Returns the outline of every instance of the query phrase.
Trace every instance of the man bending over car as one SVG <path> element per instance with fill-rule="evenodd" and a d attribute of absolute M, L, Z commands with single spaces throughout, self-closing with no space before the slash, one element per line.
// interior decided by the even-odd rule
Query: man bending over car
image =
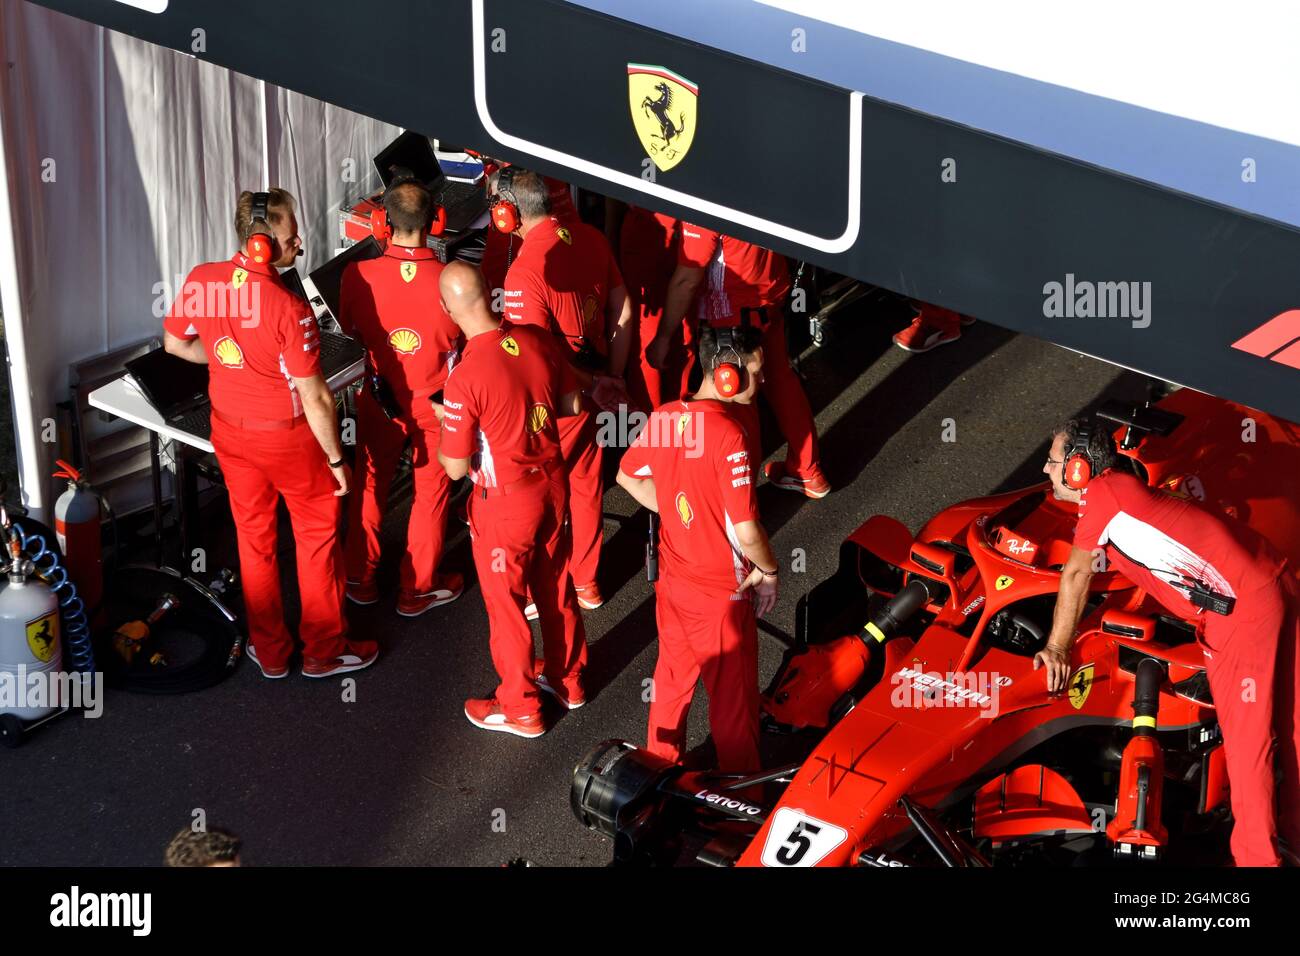
<path fill-rule="evenodd" d="M 1062 571 L 1052 629 L 1044 649 L 1035 656 L 1034 668 L 1045 667 L 1049 693 L 1065 690 L 1070 670 L 1070 650 L 1087 598 L 1095 551 L 1104 548 L 1106 562 L 1180 618 L 1197 622 L 1197 636 L 1205 654 L 1207 674 L 1223 736 L 1234 823 L 1230 847 L 1237 866 L 1280 866 L 1278 836 L 1289 856 L 1300 850 L 1300 745 L 1297 646 L 1300 641 L 1300 587 L 1286 563 L 1256 531 L 1190 500 L 1148 487 L 1132 475 L 1115 469 L 1116 451 L 1106 428 L 1074 420 L 1056 428 L 1044 472 L 1050 477 L 1056 499 L 1079 504 L 1072 552 Z M 1280 779 L 1274 779 L 1275 750 Z"/>

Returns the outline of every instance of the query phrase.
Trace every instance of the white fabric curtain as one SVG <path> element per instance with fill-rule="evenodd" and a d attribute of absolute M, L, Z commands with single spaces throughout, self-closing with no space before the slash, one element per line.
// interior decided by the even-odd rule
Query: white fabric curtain
<path fill-rule="evenodd" d="M 69 364 L 161 333 L 157 304 L 197 262 L 229 257 L 236 248 L 232 217 L 238 191 L 278 184 L 296 195 L 306 254 L 298 263 L 303 274 L 330 257 L 339 244 L 338 207 L 376 177 L 369 158 L 400 131 L 395 127 L 19 0 L 0 1 L 0 133 L 10 223 L 0 200 L 0 246 L 14 236 L 12 256 L 0 255 L 0 305 L 4 309 L 24 503 L 39 513 L 50 504 L 53 445 L 41 441 L 41 424 L 69 394 Z"/>

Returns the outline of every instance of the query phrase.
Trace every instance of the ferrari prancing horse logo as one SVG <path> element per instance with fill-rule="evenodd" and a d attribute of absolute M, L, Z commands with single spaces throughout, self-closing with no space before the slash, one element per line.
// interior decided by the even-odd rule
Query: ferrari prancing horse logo
<path fill-rule="evenodd" d="M 691 148 L 697 122 L 698 85 L 664 67 L 628 62 L 627 68 L 630 109 L 635 130 L 645 151 L 660 171 L 668 172 L 683 160 Z"/>
<path fill-rule="evenodd" d="M 503 350 L 513 357 L 518 357 L 520 350 L 517 341 L 511 336 L 506 336 L 501 340 L 500 344 Z"/>
<path fill-rule="evenodd" d="M 1094 664 L 1090 663 L 1080 668 L 1070 679 L 1067 686 L 1068 698 L 1074 709 L 1078 710 L 1083 707 L 1089 695 L 1094 679 Z"/>
<path fill-rule="evenodd" d="M 1001 591 L 1005 590 L 1011 586 L 1014 582 L 1014 578 L 1008 575 L 1000 575 L 995 581 L 995 586 L 996 590 Z"/>
<path fill-rule="evenodd" d="M 409 284 L 415 277 L 417 273 L 417 263 L 412 261 L 407 261 L 400 264 L 400 272 L 402 279 Z"/>

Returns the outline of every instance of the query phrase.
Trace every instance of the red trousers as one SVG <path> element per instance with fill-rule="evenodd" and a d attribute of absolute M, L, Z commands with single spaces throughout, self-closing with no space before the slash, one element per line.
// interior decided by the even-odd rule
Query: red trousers
<path fill-rule="evenodd" d="M 450 481 L 437 459 L 441 428 L 427 399 L 416 399 L 410 416 L 389 421 L 368 391 L 362 390 L 357 400 L 358 455 L 354 475 L 355 485 L 349 501 L 349 523 L 345 550 L 348 579 L 359 582 L 371 582 L 381 558 L 380 530 L 394 473 L 406 443 L 411 442 L 413 497 L 407 530 L 406 549 L 400 567 L 399 580 L 402 591 L 412 594 L 426 594 L 433 589 L 444 542 Z"/>
<path fill-rule="evenodd" d="M 764 327 L 762 336 L 764 380 L 760 390 L 775 414 L 781 433 L 788 445 L 784 471 L 797 477 L 806 477 L 819 462 L 818 440 L 812 411 L 801 382 L 790 363 L 786 344 L 784 319 L 777 307 L 769 307 L 769 312 L 776 315 Z M 751 458 L 754 463 L 763 461 L 757 404 L 736 406 L 749 437 Z"/>
<path fill-rule="evenodd" d="M 597 427 L 595 415 L 588 410 L 579 415 L 559 419 L 559 434 L 568 487 L 568 512 L 572 535 L 571 552 L 568 563 L 569 572 L 575 586 L 584 587 L 595 582 L 603 537 L 603 511 L 602 450 L 596 439 Z"/>
<path fill-rule="evenodd" d="M 527 590 L 536 604 L 540 620 L 546 676 L 553 686 L 561 684 L 568 690 L 578 691 L 586 657 L 585 633 L 566 566 L 569 555 L 569 537 L 564 521 L 567 490 L 558 466 L 553 474 L 512 490 L 510 494 L 484 498 L 476 488 L 471 494 L 469 513 L 472 548 L 479 584 L 488 616 L 491 655 L 501 682 L 494 693 L 503 711 L 511 717 L 528 717 L 541 712 L 540 694 L 534 682 L 533 635 L 524 613 Z"/>
<path fill-rule="evenodd" d="M 705 596 L 688 583 L 663 575 L 655 585 L 659 652 L 653 679 L 653 697 L 650 705 L 647 751 L 679 763 L 686 741 L 687 718 L 697 682 L 701 677 L 708 697 L 709 723 L 721 771 L 746 772 L 759 769 L 759 706 L 756 622 L 749 595 L 733 600 L 727 596 Z"/>
<path fill-rule="evenodd" d="M 283 497 L 292 521 L 301 607 L 299 634 L 307 657 L 328 659 L 343 653 L 347 628 L 343 612 L 344 569 L 338 534 L 341 500 L 332 493 L 338 488 L 321 449 L 305 420 L 286 430 L 255 430 L 230 426 L 214 413 L 212 420 L 212 441 L 226 484 L 237 533 L 243 595 L 249 627 L 249 639 L 265 669 L 285 667 L 295 647 L 284 620 L 277 555 L 277 514 L 279 497 Z"/>
<path fill-rule="evenodd" d="M 673 229 L 647 210 L 630 209 L 623 220 L 620 236 L 620 268 L 627 288 L 638 308 L 638 314 L 634 322 L 638 335 L 635 357 L 628 365 L 626 377 L 631 398 L 647 411 L 679 397 L 686 389 L 686 379 L 690 366 L 690 323 L 683 322 L 680 330 L 674 330 L 673 345 L 664 370 L 654 369 L 646 359 L 645 351 L 656 333 L 663 314 L 668 284 L 676 266 L 677 254 Z"/>
<path fill-rule="evenodd" d="M 1300 670 L 1297 666 L 1297 651 L 1300 644 L 1300 589 L 1288 571 L 1279 585 L 1239 597 L 1232 614 L 1225 616 L 1206 613 L 1203 640 L 1209 681 L 1222 733 L 1234 823 L 1230 845 L 1237 866 L 1277 866 L 1280 862 L 1274 839 L 1280 834 L 1295 852 L 1300 852 Z"/>

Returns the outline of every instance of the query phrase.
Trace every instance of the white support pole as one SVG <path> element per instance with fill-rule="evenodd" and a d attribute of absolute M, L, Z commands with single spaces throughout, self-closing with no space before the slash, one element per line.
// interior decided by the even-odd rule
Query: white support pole
<path fill-rule="evenodd" d="M 0 306 L 3 310 L 4 331 L 8 355 L 10 390 L 17 450 L 17 460 L 22 502 L 36 520 L 45 521 L 46 487 L 42 449 L 28 374 L 25 302 L 18 266 L 17 253 L 19 237 L 13 211 L 8 153 L 6 148 L 4 124 L 0 119 Z M 21 182 L 16 181 L 12 186 L 17 189 Z"/>

